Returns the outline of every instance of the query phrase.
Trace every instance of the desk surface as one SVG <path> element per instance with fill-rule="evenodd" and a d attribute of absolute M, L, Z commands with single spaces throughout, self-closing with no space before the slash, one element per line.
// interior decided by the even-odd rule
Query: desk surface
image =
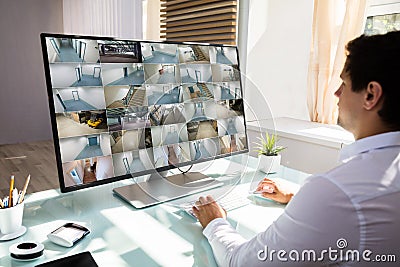
<path fill-rule="evenodd" d="M 0 242 L 0 266 L 31 266 L 84 251 L 90 251 L 99 266 L 216 266 L 211 248 L 203 235 L 200 225 L 176 206 L 183 202 L 195 199 L 200 195 L 211 194 L 206 192 L 143 209 L 136 209 L 112 194 L 113 188 L 131 183 L 131 181 L 123 181 L 70 193 L 62 194 L 56 190 L 51 190 L 35 193 L 27 197 L 25 205 L 23 223 L 28 229 L 24 235 L 16 239 L 5 242 Z M 232 190 L 242 190 L 246 192 L 255 188 L 256 184 L 267 174 L 256 171 L 257 159 L 241 155 L 225 159 L 220 159 L 210 163 L 196 165 L 195 169 L 225 182 L 227 190 L 214 197 L 218 197 Z M 282 213 L 284 206 L 268 201 L 258 200 L 254 198 L 251 204 L 228 213 L 228 219 L 244 237 L 250 238 L 259 232 L 264 230 Z M 90 234 L 72 248 L 64 248 L 50 242 L 46 237 L 48 233 L 66 222 L 75 222 L 86 226 L 91 230 Z M 31 240 L 43 243 L 45 247 L 44 255 L 37 260 L 29 262 L 22 262 L 10 259 L 8 249 L 13 244 Z M 308 175 L 288 168 L 282 167 L 278 173 L 268 175 L 268 177 L 281 177 L 298 184 Z M 240 185 L 235 184 L 240 178 Z"/>

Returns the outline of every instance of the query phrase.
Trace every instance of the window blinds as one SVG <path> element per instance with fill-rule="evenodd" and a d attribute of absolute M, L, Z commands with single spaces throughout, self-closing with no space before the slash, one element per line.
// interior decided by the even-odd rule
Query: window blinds
<path fill-rule="evenodd" d="M 218 44 L 225 44 L 236 45 L 237 19 L 237 1 L 217 0 L 161 0 L 161 38 L 165 40 L 182 42 L 187 41 L 200 42 Z"/>

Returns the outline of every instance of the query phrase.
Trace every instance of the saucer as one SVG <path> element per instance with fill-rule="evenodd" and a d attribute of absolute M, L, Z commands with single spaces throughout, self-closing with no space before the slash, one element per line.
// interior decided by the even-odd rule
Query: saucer
<path fill-rule="evenodd" d="M 21 226 L 20 229 L 13 233 L 5 234 L 0 233 L 0 241 L 6 241 L 14 239 L 19 237 L 23 235 L 27 230 L 28 229 L 24 226 Z"/>

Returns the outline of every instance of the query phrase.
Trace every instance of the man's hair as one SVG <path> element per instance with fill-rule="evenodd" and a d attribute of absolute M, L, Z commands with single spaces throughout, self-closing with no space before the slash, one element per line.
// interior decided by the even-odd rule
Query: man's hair
<path fill-rule="evenodd" d="M 349 42 L 346 47 L 347 55 L 345 70 L 350 76 L 353 91 L 358 92 L 366 89 L 369 82 L 374 81 L 378 82 L 382 88 L 383 104 L 378 113 L 382 120 L 391 128 L 395 130 L 400 130 L 400 30 L 382 35 L 367 36 L 363 35 Z"/>

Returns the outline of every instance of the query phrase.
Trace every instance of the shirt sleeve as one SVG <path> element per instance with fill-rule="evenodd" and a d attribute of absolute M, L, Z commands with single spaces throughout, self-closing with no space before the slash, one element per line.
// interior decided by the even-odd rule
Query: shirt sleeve
<path fill-rule="evenodd" d="M 228 266 L 229 257 L 233 249 L 246 242 L 246 240 L 231 226 L 227 220 L 221 218 L 217 218 L 210 222 L 203 231 L 203 233 L 207 238 L 213 250 L 216 261 L 219 266 Z"/>
<path fill-rule="evenodd" d="M 357 228 L 358 219 L 352 203 L 344 192 L 334 184 L 324 177 L 313 177 L 307 181 L 286 207 L 283 214 L 269 227 L 265 231 L 258 234 L 250 240 L 245 240 L 225 219 L 214 219 L 203 231 L 213 250 L 216 261 L 219 266 L 293 266 L 321 266 L 321 263 L 330 264 L 334 262 L 325 256 L 321 257 L 321 251 L 330 247 L 335 249 L 337 240 L 343 238 L 347 240 L 350 249 L 358 249 L 359 232 Z M 313 249 L 316 255 L 304 256 L 312 258 L 301 261 L 302 253 Z M 299 252 L 299 257 L 295 254 L 294 250 Z"/>

